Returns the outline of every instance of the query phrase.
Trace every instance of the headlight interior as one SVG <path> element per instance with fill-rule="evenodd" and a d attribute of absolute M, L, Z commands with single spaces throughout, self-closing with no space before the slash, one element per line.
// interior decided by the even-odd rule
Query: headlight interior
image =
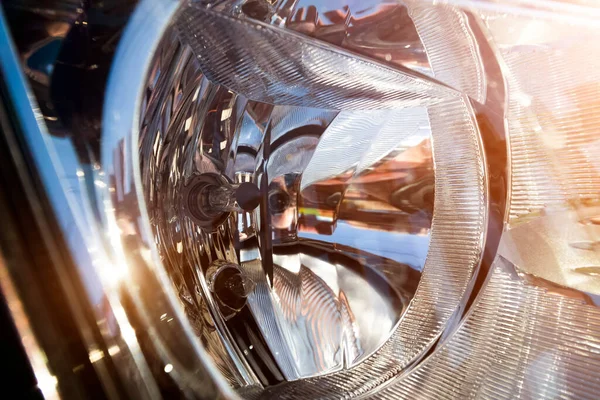
<path fill-rule="evenodd" d="M 102 330 L 102 339 L 122 350 L 112 355 L 120 375 L 134 374 L 136 387 L 158 396 L 157 376 L 166 377 L 189 397 L 221 395 L 254 398 L 518 398 L 541 397 L 593 398 L 599 388 L 600 347 L 597 300 L 599 285 L 600 91 L 599 10 L 593 6 L 558 2 L 510 2 L 347 0 L 340 1 L 202 0 L 188 2 L 144 0 L 140 3 L 119 43 L 106 94 L 101 140 L 102 156 L 89 172 L 76 171 L 92 198 L 81 199 L 88 250 L 93 247 L 93 268 L 106 300 L 112 328 Z"/>
<path fill-rule="evenodd" d="M 452 356 L 443 354 L 457 346 L 495 284 L 501 291 L 506 268 L 590 293 L 593 273 L 553 259 L 559 273 L 551 269 L 531 231 L 553 238 L 550 229 L 540 229 L 539 210 L 564 218 L 597 195 L 597 173 L 579 148 L 588 138 L 584 123 L 591 118 L 588 101 L 598 80 L 590 73 L 577 75 L 591 86 L 580 83 L 570 73 L 582 59 L 579 46 L 587 41 L 574 38 L 568 22 L 550 21 L 539 11 L 498 12 L 495 7 L 473 7 L 419 2 L 325 5 L 225 1 L 192 3 L 179 9 L 157 47 L 148 75 L 139 118 L 133 121 L 138 137 L 140 182 L 160 258 L 196 331 L 229 383 L 247 396 L 358 396 L 384 386 L 397 395 L 399 386 L 410 395 L 408 380 L 418 388 L 420 374 Z M 475 303 L 469 300 L 482 263 L 480 282 L 491 273 Z M 559 191 L 553 185 L 571 181 L 570 174 L 577 176 L 578 188 Z M 406 374 L 442 337 L 442 343 L 429 359 Z M 596 253 L 570 245 L 577 257 L 596 257 Z M 454 332 L 465 306 L 471 310 L 468 319 Z M 475 346 L 456 356 L 458 361 L 479 350 Z M 566 161 L 555 174 L 551 166 L 564 155 Z M 567 274 L 577 274 L 577 284 L 570 283 Z M 458 377 L 457 372 L 446 365 L 447 374 Z M 480 365 L 473 355 L 468 363 Z M 253 207 L 244 207 L 251 196 Z"/>

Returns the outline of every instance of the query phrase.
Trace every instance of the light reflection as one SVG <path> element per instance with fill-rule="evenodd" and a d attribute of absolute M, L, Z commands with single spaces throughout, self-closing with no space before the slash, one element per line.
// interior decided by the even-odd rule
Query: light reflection
<path fill-rule="evenodd" d="M 58 380 L 56 376 L 52 375 L 48 372 L 49 373 L 36 373 L 36 378 L 38 385 L 39 389 L 41 390 L 43 395 L 46 400 L 60 399 L 60 396 L 57 390 Z"/>
<path fill-rule="evenodd" d="M 113 311 L 116 319 L 119 325 L 121 335 L 123 339 L 130 347 L 130 348 L 139 350 L 139 345 L 137 341 L 137 337 L 135 331 L 128 321 L 125 311 L 122 306 L 119 305 L 115 307 L 114 306 Z"/>
<path fill-rule="evenodd" d="M 114 345 L 110 347 L 109 346 L 108 351 L 109 355 L 113 356 L 119 353 L 120 352 L 120 348 L 116 345 Z"/>
<path fill-rule="evenodd" d="M 119 263 L 111 262 L 105 259 L 93 259 L 92 264 L 96 269 L 102 281 L 106 287 L 111 288 L 118 288 L 122 283 L 127 281 L 128 275 L 128 268 L 126 263 Z"/>
<path fill-rule="evenodd" d="M 314 376 L 346 367 L 370 355 L 388 337 L 414 293 L 429 245 L 434 183 L 429 109 L 412 107 L 399 111 L 339 112 L 250 101 L 202 77 L 192 62 L 186 68 L 197 73 L 198 87 L 186 87 L 185 100 L 174 107 L 150 115 L 151 103 L 144 105 L 139 159 L 145 197 L 160 256 L 189 314 L 196 318 L 194 327 L 211 356 L 226 370 L 230 360 L 245 362 L 243 349 L 260 346 L 265 350 L 256 356 L 277 367 L 260 371 L 271 375 L 262 383 L 271 384 L 286 378 Z M 231 219 L 214 230 L 202 229 L 181 210 L 182 192 L 191 176 L 217 173 L 234 182 L 248 181 L 260 184 L 264 203 L 252 213 L 231 214 Z M 207 267 L 218 258 L 240 264 L 244 276 L 256 273 L 245 314 L 228 315 L 224 323 L 204 282 Z M 252 316 L 262 312 L 271 322 L 286 322 L 286 343 L 275 340 L 265 319 Z M 158 57 L 156 70 L 169 70 L 186 60 Z M 322 333 L 317 340 L 303 334 L 308 327 L 326 330 L 331 336 L 331 344 Z M 213 326 L 218 325 L 219 333 L 230 331 L 239 341 L 235 344 L 214 336 Z M 170 90 L 153 90 L 148 100 L 160 104 Z M 175 74 L 163 82 L 178 88 L 185 77 Z M 392 62 L 418 61 L 421 57 L 403 57 L 394 51 Z M 271 303 L 286 316 L 267 314 Z M 299 298 L 306 307 L 302 315 L 294 308 Z M 306 285 L 324 295 L 315 300 Z M 362 47 L 370 39 L 364 35 L 362 44 L 354 38 L 352 44 Z M 353 151 L 323 152 L 341 146 Z M 403 9 L 393 6 L 399 18 L 405 18 Z M 358 17 L 374 14 L 385 15 L 382 8 Z M 363 129 L 366 120 L 378 129 Z M 296 360 L 300 360 L 301 371 L 293 371 Z M 272 275 L 264 274 L 268 264 L 272 264 Z M 322 317 L 330 310 L 338 319 Z M 360 23 L 373 23 L 376 19 L 362 19 Z M 380 328 L 376 333 L 369 328 L 375 324 Z M 167 42 L 166 49 L 180 44 Z M 339 136 L 330 134 L 338 126 Z M 234 365 L 240 371 L 248 366 Z"/>
<path fill-rule="evenodd" d="M 38 386 L 46 400 L 59 400 L 60 396 L 57 389 L 58 381 L 56 376 L 52 375 L 47 365 L 46 356 L 39 345 L 32 331 L 27 315 L 24 310 L 23 305 L 19 299 L 13 283 L 10 278 L 6 266 L 2 257 L 0 257 L 0 290 L 4 295 L 8 306 L 11 312 L 14 323 L 21 337 L 22 343 L 36 378 Z"/>
<path fill-rule="evenodd" d="M 93 350 L 89 352 L 88 357 L 91 363 L 94 363 L 100 360 L 104 357 L 104 355 L 103 351 L 99 350 Z"/>

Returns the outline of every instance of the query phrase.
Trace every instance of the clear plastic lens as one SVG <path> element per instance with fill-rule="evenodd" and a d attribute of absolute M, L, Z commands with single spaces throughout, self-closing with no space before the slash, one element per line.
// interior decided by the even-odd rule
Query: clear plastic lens
<path fill-rule="evenodd" d="M 317 182 L 348 173 L 358 177 L 392 153 L 400 153 L 420 143 L 428 144 L 431 136 L 430 126 L 426 107 L 416 107 L 393 110 L 361 111 L 343 111 L 335 118 L 321 137 L 313 155 L 302 175 L 300 190 L 304 190 Z"/>
<path fill-rule="evenodd" d="M 251 100 L 281 105 L 288 105 L 342 110 L 353 109 L 363 110 L 368 109 L 394 108 L 435 103 L 446 97 L 457 97 L 457 93 L 441 85 L 437 85 L 407 71 L 393 69 L 347 53 L 318 41 L 308 39 L 289 30 L 279 29 L 252 19 L 237 19 L 198 4 L 190 6 L 182 16 L 179 28 L 183 41 L 193 48 L 204 75 L 209 79 L 215 81 Z"/>
<path fill-rule="evenodd" d="M 591 38 L 597 35 L 598 27 L 585 22 L 578 23 L 571 20 L 509 15 L 487 12 L 481 16 L 499 49 L 499 56 L 504 61 L 508 87 L 507 124 L 511 142 L 512 191 L 510 201 L 509 229 L 504 236 L 500 254 L 516 265 L 519 270 L 554 283 L 596 295 L 600 294 L 600 285 L 594 272 L 600 261 L 597 244 L 600 232 L 595 225 L 588 222 L 598 214 L 600 186 L 598 127 L 600 86 L 600 46 Z M 505 25 L 512 26 L 511 33 L 503 29 Z"/>
<path fill-rule="evenodd" d="M 504 399 L 550 397 L 578 398 L 595 399 L 599 387 L 595 372 L 600 367 L 598 325 L 600 314 L 597 306 L 587 304 L 583 296 L 572 296 L 557 287 L 551 290 L 524 280 L 515 273 L 514 265 L 499 256 L 495 264 L 490 278 L 461 327 L 429 358 L 408 374 L 377 394 L 377 398 L 418 398 L 431 399 L 484 398 Z"/>
<path fill-rule="evenodd" d="M 600 232 L 597 227 L 599 185 L 597 164 L 598 152 L 598 58 L 600 51 L 595 40 L 599 26 L 588 18 L 575 17 L 576 8 L 561 16 L 532 9 L 511 10 L 489 8 L 477 13 L 496 48 L 506 81 L 507 93 L 506 124 L 509 141 L 511 182 L 508 209 L 508 220 L 491 274 L 461 326 L 426 360 L 412 371 L 377 394 L 380 398 L 492 398 L 497 399 L 540 397 L 597 398 L 598 352 L 598 240 Z M 587 10 L 594 16 L 597 10 Z"/>
<path fill-rule="evenodd" d="M 167 377 L 191 397 L 203 390 L 253 398 L 344 398 L 367 396 L 386 398 L 439 398 L 594 397 L 597 387 L 599 238 L 600 150 L 598 138 L 599 59 L 597 9 L 554 2 L 528 6 L 515 1 L 510 7 L 494 2 L 346 1 L 196 1 L 190 3 L 143 1 L 122 40 L 107 90 L 102 142 L 103 160 L 87 178 L 97 197 L 85 206 L 93 211 L 94 264 L 114 327 L 99 339 L 119 342 L 119 356 L 112 354 L 122 375 L 134 369 L 139 393 L 159 394 L 154 376 Z"/>
<path fill-rule="evenodd" d="M 393 68 L 283 28 L 196 3 L 181 11 L 174 33 L 168 34 L 159 48 L 149 82 L 161 82 L 149 90 L 142 111 L 140 154 L 143 187 L 162 263 L 178 283 L 177 290 L 192 314 L 206 308 L 204 320 L 194 319 L 199 335 L 221 339 L 225 345 L 207 339 L 207 349 L 222 367 L 242 370 L 248 381 L 234 379 L 236 372 L 227 373 L 234 386 L 270 386 L 283 383 L 264 395 L 294 390 L 343 395 L 363 393 L 390 379 L 421 356 L 431 346 L 466 299 L 472 277 L 480 263 L 487 218 L 487 189 L 482 142 L 470 100 L 456 89 L 401 67 Z M 221 188 L 247 181 L 261 191 L 257 208 L 226 213 L 211 204 L 211 187 L 220 186 L 219 193 L 235 193 Z M 228 262 L 240 277 L 235 290 L 215 288 L 211 264 Z M 464 78 L 458 64 L 446 66 L 460 79 Z"/>

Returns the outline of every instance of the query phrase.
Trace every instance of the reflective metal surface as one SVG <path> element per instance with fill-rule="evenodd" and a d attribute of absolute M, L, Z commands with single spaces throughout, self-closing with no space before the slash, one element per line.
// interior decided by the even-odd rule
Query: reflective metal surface
<path fill-rule="evenodd" d="M 90 364 L 110 393 L 153 398 L 174 396 L 280 398 L 400 397 L 451 398 L 456 395 L 511 398 L 536 394 L 593 397 L 596 382 L 583 373 L 598 367 L 596 347 L 598 278 L 597 141 L 597 45 L 591 39 L 598 25 L 578 7 L 554 21 L 555 6 L 514 3 L 507 11 L 494 1 L 481 4 L 409 1 L 228 0 L 183 2 L 143 0 L 124 35 L 113 68 L 100 129 L 97 106 L 79 104 L 70 89 L 39 105 L 55 139 L 50 139 L 41 122 L 26 114 L 28 144 L 75 258 L 76 268 L 59 270 L 61 284 L 69 289 L 81 278 L 83 290 L 68 292 Z M 73 69 L 106 70 L 106 64 L 60 57 L 55 71 L 39 62 L 45 46 L 32 39 L 25 67 L 39 101 Z M 83 10 L 69 8 L 63 24 L 46 26 L 68 50 L 92 22 Z M 29 98 L 21 96 L 14 102 L 29 111 Z M 56 140 L 58 127 L 66 126 L 64 141 Z M 101 133 L 102 159 L 97 158 Z M 95 93 L 89 85 L 80 92 Z"/>
<path fill-rule="evenodd" d="M 153 337 L 139 342 L 133 330 L 129 330 L 128 342 L 135 350 L 136 361 L 140 370 L 149 360 L 153 364 L 147 376 L 149 380 L 157 371 L 153 368 L 160 367 L 159 372 L 176 381 L 180 391 L 197 394 L 202 397 L 214 398 L 228 393 L 229 387 L 224 381 L 223 376 L 208 359 L 205 350 L 190 324 L 192 319 L 187 316 L 173 290 L 172 283 L 155 252 L 154 241 L 147 233 L 151 230 L 140 183 L 142 178 L 137 167 L 138 159 L 138 147 L 132 148 L 132 141 L 138 137 L 139 115 L 135 110 L 139 108 L 141 96 L 144 91 L 152 55 L 170 20 L 174 15 L 179 4 L 175 1 L 159 2 L 148 1 L 137 8 L 113 62 L 121 68 L 116 68 L 106 94 L 107 104 L 104 112 L 102 165 L 104 169 L 99 191 L 99 202 L 103 207 L 103 223 L 112 263 L 106 267 L 117 279 L 111 300 L 120 307 L 121 318 L 128 319 L 136 315 L 136 332 L 150 331 Z M 143 32 L 146 23 L 152 24 L 152 32 Z"/>
<path fill-rule="evenodd" d="M 368 58 L 360 58 L 361 70 L 372 74 L 373 81 L 364 80 L 374 95 L 350 98 L 357 88 L 344 92 L 346 83 L 338 75 L 339 93 L 331 92 L 333 103 L 344 107 L 384 104 L 387 100 L 414 107 L 403 110 L 349 110 L 309 108 L 305 106 L 324 106 L 317 96 L 305 103 L 300 92 L 284 88 L 284 94 L 303 105 L 270 104 L 246 98 L 204 78 L 196 55 L 186 45 L 181 45 L 168 26 L 178 7 L 175 2 L 156 4 L 150 0 L 139 7 L 122 41 L 106 96 L 101 159 L 77 152 L 84 165 L 53 159 L 52 168 L 66 167 L 88 187 L 79 200 L 69 203 L 72 209 L 85 209 L 85 223 L 79 220 L 78 229 L 88 233 L 83 251 L 93 255 L 92 269 L 108 310 L 102 339 L 119 343 L 99 350 L 90 343 L 90 358 L 99 369 L 99 360 L 115 360 L 120 374 L 137 371 L 131 386 L 153 398 L 165 393 L 164 385 L 212 397 L 230 386 L 265 385 L 340 371 L 384 359 L 391 345 L 405 355 L 407 363 L 435 339 L 462 298 L 465 286 L 478 262 L 485 195 L 478 141 L 470 107 L 459 93 L 400 64 L 389 68 Z M 451 266 L 440 260 L 454 258 L 452 250 L 429 259 L 430 278 L 437 268 L 458 276 L 447 293 L 448 307 L 441 309 L 430 300 L 442 282 L 428 280 L 407 318 L 410 301 L 417 289 L 428 253 L 435 207 L 443 214 L 443 205 L 466 205 L 477 224 L 462 237 L 474 249 Z M 225 220 L 208 229 L 199 228 L 182 202 L 194 175 L 217 174 L 233 187 L 247 181 L 261 190 L 259 208 L 228 207 Z M 433 191 L 444 187 L 437 177 L 458 176 L 444 145 L 437 150 L 440 168 L 434 169 L 432 137 L 446 144 L 455 128 L 462 161 L 475 168 L 438 196 Z M 301 60 L 299 65 L 311 66 L 311 71 L 331 74 L 341 70 L 331 61 L 340 56 L 349 62 L 354 55 L 292 35 L 310 51 L 316 50 L 316 58 Z M 427 334 L 410 344 L 405 331 L 420 314 Z M 389 78 L 402 93 L 395 93 L 381 84 Z M 438 243 L 448 239 L 442 224 L 438 224 Z M 330 57 L 323 70 L 317 68 L 322 57 Z M 383 92 L 390 94 L 383 103 L 375 94 Z M 345 139 L 339 126 L 351 127 Z M 447 115 L 457 115 L 460 121 L 448 121 Z M 206 348 L 217 368 L 206 359 Z M 88 136 L 82 148 L 94 143 Z M 159 37 L 168 45 L 158 47 Z M 424 105 L 438 106 L 425 112 Z M 243 26 L 261 26 L 249 21 Z M 415 350 L 403 351 L 409 343 Z M 364 123 L 367 130 L 355 129 Z"/>
<path fill-rule="evenodd" d="M 219 364 L 230 358 L 238 364 L 222 367 L 234 370 L 247 362 L 263 384 L 318 375 L 354 365 L 377 350 L 388 338 L 413 295 L 424 263 L 433 208 L 433 161 L 431 153 L 429 123 L 423 109 L 383 112 L 345 112 L 253 102 L 205 79 L 197 61 L 172 32 L 167 34 L 160 47 L 152 69 L 142 118 L 140 158 L 144 190 L 160 253 L 190 314 L 195 315 L 196 329 Z M 190 214 L 185 202 L 200 195 L 188 189 L 209 174 L 223 177 L 222 186 L 230 182 L 253 182 L 260 190 L 260 206 L 254 210 L 233 209 L 217 224 L 207 215 L 205 220 Z M 237 316 L 222 314 L 206 281 L 210 264 L 224 260 L 239 266 L 248 295 L 247 309 L 237 311 Z M 349 148 L 327 145 L 328 141 L 339 142 L 338 126 L 372 123 L 372 127 L 346 135 Z M 369 139 L 364 132 L 379 132 L 377 140 Z M 222 340 L 229 341 L 231 348 L 223 347 Z M 357 235 L 364 237 L 361 243 L 354 241 Z M 333 165 L 326 160 L 344 160 Z"/>
<path fill-rule="evenodd" d="M 386 47 L 355 26 L 378 32 L 349 7 L 339 9 L 347 17 L 328 24 L 325 10 L 295 2 L 198 2 L 181 12 L 172 49 L 192 48 L 189 60 L 157 69 L 181 71 L 160 82 L 153 75 L 148 79 L 150 91 L 162 91 L 163 97 L 149 95 L 141 113 L 154 114 L 154 125 L 140 124 L 145 136 L 139 148 L 145 196 L 158 204 L 162 193 L 172 193 L 166 202 L 150 207 L 160 252 L 170 271 L 184 264 L 182 298 L 195 296 L 208 303 L 205 309 L 220 335 L 211 352 L 225 369 L 241 370 L 256 381 L 229 378 L 233 385 L 271 385 L 303 378 L 325 377 L 266 389 L 263 397 L 316 383 L 312 393 L 329 394 L 333 385 L 343 393 L 361 394 L 399 374 L 447 328 L 442 340 L 456 327 L 455 308 L 469 305 L 466 295 L 478 283 L 471 279 L 483 257 L 484 273 L 491 267 L 504 222 L 508 180 L 504 115 L 507 111 L 503 64 L 494 61 L 500 50 L 489 44 L 489 33 L 477 15 L 445 5 L 367 5 L 365 15 L 398 12 L 398 21 L 413 21 L 405 27 L 417 35 L 420 45 L 406 44 L 416 50 L 396 55 L 379 51 Z M 233 209 L 217 229 L 207 229 L 180 210 L 180 193 L 194 175 L 222 174 L 230 185 L 250 181 L 262 192 L 259 206 L 252 211 Z M 246 299 L 223 313 L 221 297 L 214 288 L 209 266 L 221 262 L 231 263 L 228 291 Z M 425 237 L 423 253 L 404 255 L 400 237 L 411 243 Z M 356 376 L 372 365 L 385 374 L 380 378 Z M 429 310 L 440 318 L 415 316 L 429 301 L 436 302 Z M 366 309 L 379 311 L 373 320 L 360 320 Z M 438 285 L 439 278 L 456 274 L 450 285 Z M 375 320 L 384 328 L 371 333 L 366 328 Z M 157 118 L 153 102 L 168 106 Z M 338 47 L 362 52 L 364 58 L 340 51 Z M 437 298 L 442 288 L 451 290 L 447 299 Z M 452 32 L 440 47 L 440 31 Z M 418 326 L 428 333 L 427 339 L 419 340 Z M 380 362 L 390 352 L 395 356 L 391 363 Z M 578 272 L 595 275 L 594 265 Z M 353 74 L 364 75 L 365 87 L 360 80 L 351 80 Z M 386 83 L 396 88 L 393 94 L 386 91 Z M 411 72 L 411 67 L 436 79 Z M 345 68 L 354 56 L 355 68 Z M 364 292 L 373 292 L 364 305 Z M 168 63 L 181 62 L 171 54 Z M 460 90 L 469 100 L 446 87 Z M 457 145 L 471 151 L 456 152 Z M 488 174 L 499 181 L 487 182 Z M 417 61 L 424 53 L 427 63 Z M 166 221 L 175 228 L 162 228 Z M 376 230 L 375 241 L 368 238 Z"/>
<path fill-rule="evenodd" d="M 356 366 L 393 341 L 392 337 L 418 286 L 429 248 L 435 198 L 434 187 L 441 187 L 434 168 L 432 128 L 441 136 L 462 126 L 465 161 L 473 164 L 476 175 L 460 177 L 455 191 L 445 189 L 439 204 L 468 201 L 478 222 L 465 238 L 475 251 L 452 268 L 462 268 L 460 283 L 449 297 L 450 310 L 459 304 L 480 256 L 483 203 L 483 171 L 470 106 L 457 98 L 458 93 L 403 67 L 388 69 L 367 59 L 353 58 L 359 67 L 344 73 L 375 74 L 360 81 L 337 75 L 350 56 L 330 46 L 261 23 L 257 9 L 247 22 L 238 5 L 221 1 L 209 6 L 199 3 L 182 10 L 174 32 L 166 33 L 157 51 L 148 79 L 141 115 L 139 155 L 142 183 L 159 253 L 189 314 L 193 314 L 197 333 L 233 385 L 271 384 L 327 374 Z M 260 191 L 259 206 L 253 210 L 231 209 L 217 220 L 207 214 L 191 213 L 189 203 L 198 204 L 195 182 L 209 176 L 221 176 L 223 187 L 251 181 Z M 235 264 L 247 303 L 240 310 L 225 309 L 206 277 L 212 265 L 224 262 Z M 383 84 L 386 78 L 402 92 L 388 96 Z M 299 54 L 293 45 L 270 43 L 268 37 L 294 42 L 303 48 Z M 423 292 L 413 312 L 418 315 L 421 301 L 428 304 L 429 292 Z M 301 82 L 292 72 L 296 67 L 308 74 Z M 235 39 L 249 33 L 256 46 Z M 452 159 L 439 148 L 440 166 Z M 460 172 L 444 165 L 439 176 Z M 445 126 L 444 113 L 459 119 Z M 376 101 L 367 94 L 370 89 L 381 92 Z M 319 74 L 330 83 L 325 88 L 318 79 Z M 201 31 L 199 21 L 213 21 Z M 234 60 L 249 60 L 247 68 Z M 357 87 L 367 90 L 358 96 Z M 401 103 L 403 108 L 387 109 Z M 337 66 L 331 57 L 339 57 Z"/>

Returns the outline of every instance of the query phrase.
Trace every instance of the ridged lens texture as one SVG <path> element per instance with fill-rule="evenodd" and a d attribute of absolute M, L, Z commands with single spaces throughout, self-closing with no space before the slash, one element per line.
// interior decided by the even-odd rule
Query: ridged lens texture
<path fill-rule="evenodd" d="M 486 103 L 487 81 L 481 60 L 481 55 L 466 13 L 457 7 L 446 5 L 432 6 L 429 2 L 416 0 L 407 2 L 408 13 L 413 21 L 428 57 L 433 76 L 448 85 L 461 91 L 480 103 Z"/>
<path fill-rule="evenodd" d="M 440 333 L 462 299 L 472 273 L 479 264 L 482 234 L 485 228 L 485 177 L 482 164 L 477 131 L 471 118 L 471 113 L 464 100 L 447 102 L 429 109 L 436 164 L 436 193 L 430 247 L 417 292 L 394 334 L 378 352 L 352 369 L 324 377 L 289 383 L 257 392 L 249 391 L 246 396 L 260 398 L 278 397 L 285 398 L 295 398 L 294 392 L 305 396 L 324 398 L 354 397 L 366 393 L 393 378 L 425 350 Z"/>
<path fill-rule="evenodd" d="M 353 56 L 318 41 L 309 40 L 291 31 L 282 30 L 253 20 L 240 20 L 206 8 L 199 4 L 190 6 L 182 16 L 179 28 L 184 40 L 192 46 L 207 77 L 252 100 L 278 104 L 343 110 L 348 109 L 380 109 L 432 104 L 445 97 L 456 97 L 457 93 L 449 89 L 413 75 L 409 71 L 403 72 L 374 63 L 357 56 Z"/>
<path fill-rule="evenodd" d="M 498 57 L 502 60 L 508 92 L 508 104 L 506 115 L 510 146 L 511 183 L 509 229 L 503 238 L 500 253 L 523 271 L 558 284 L 596 295 L 600 294 L 600 283 L 597 276 L 600 264 L 600 227 L 593 221 L 599 213 L 600 199 L 600 46 L 596 38 L 599 31 L 596 19 L 574 18 L 568 14 L 559 19 L 529 10 L 528 16 L 506 13 L 484 12 L 481 17 L 498 50 Z"/>
<path fill-rule="evenodd" d="M 530 398 L 596 398 L 598 390 L 600 316 L 595 295 L 599 293 L 600 151 L 598 147 L 600 59 L 597 37 L 600 14 L 596 10 L 553 3 L 505 8 L 495 2 L 469 3 L 469 7 L 416 1 L 354 0 L 339 2 L 293 1 L 289 2 L 216 0 L 185 3 L 156 54 L 141 107 L 139 158 L 144 193 L 159 253 L 197 335 L 228 382 L 247 398 Z M 262 194 L 257 209 L 237 211 L 235 199 L 224 199 L 233 208 L 207 229 L 181 205 L 198 200 L 185 198 L 198 177 L 217 175 L 229 194 L 235 184 L 250 183 Z M 217 289 L 216 267 L 227 264 L 236 284 Z M 487 249 L 484 274 L 475 282 L 486 244 L 494 242 L 489 226 L 502 236 L 497 254 L 493 245 Z M 508 138 L 507 161 L 496 167 L 493 144 L 504 140 Z M 507 190 L 506 220 L 498 209 L 497 187 Z M 218 294 L 236 295 L 234 309 Z M 491 171 L 503 170 L 505 174 L 487 176 Z"/>
<path fill-rule="evenodd" d="M 198 333 L 224 373 L 246 395 L 289 397 L 294 392 L 327 397 L 356 396 L 374 389 L 398 375 L 435 342 L 462 303 L 481 258 L 487 215 L 487 189 L 482 144 L 471 101 L 465 94 L 445 84 L 472 85 L 464 89 L 481 100 L 485 83 L 466 14 L 443 6 L 429 14 L 417 9 L 394 9 L 405 22 L 414 11 L 419 35 L 428 36 L 427 43 L 440 34 L 423 29 L 430 17 L 452 27 L 453 51 L 427 44 L 432 68 L 421 76 L 398 59 L 393 67 L 376 60 L 382 58 L 364 50 L 368 58 L 347 52 L 356 42 L 341 47 L 239 14 L 236 9 L 195 3 L 180 11 L 176 36 L 166 38 L 150 79 L 142 125 L 140 157 L 145 192 L 159 250 Z M 201 229 L 179 204 L 195 176 L 219 173 L 231 182 L 254 182 L 266 198 L 254 212 L 235 214 L 213 230 Z M 245 284 L 247 305 L 238 315 L 225 314 L 211 287 L 210 266 L 221 259 L 238 265 Z M 272 278 L 265 271 L 269 256 L 274 264 Z M 267 234 L 272 239 L 272 249 L 264 248 Z M 356 20 L 348 30 L 362 29 Z M 260 391 L 257 381 L 268 388 Z"/>
<path fill-rule="evenodd" d="M 560 398 L 596 399 L 600 388 L 600 315 L 597 298 L 599 291 L 598 225 L 600 184 L 598 133 L 600 124 L 600 88 L 597 10 L 576 10 L 581 13 L 577 17 L 568 9 L 550 5 L 545 11 L 533 9 L 486 11 L 480 13 L 482 24 L 490 35 L 503 66 L 508 92 L 506 116 L 510 146 L 511 188 L 508 230 L 504 233 L 491 276 L 461 326 L 423 363 L 376 394 L 374 398 L 475 399 Z"/>
<path fill-rule="evenodd" d="M 600 383 L 597 372 L 600 368 L 600 311 L 596 306 L 587 303 L 585 297 L 564 295 L 559 287 L 550 290 L 526 283 L 515 272 L 514 266 L 502 258 L 497 258 L 492 275 L 463 324 L 433 355 L 405 377 L 393 382 L 391 386 L 380 391 L 373 397 L 384 399 L 506 399 L 535 398 L 552 399 L 561 398 L 584 399 L 597 399 L 600 388 Z"/>
<path fill-rule="evenodd" d="M 482 17 L 499 51 L 499 55 L 506 65 L 505 71 L 509 93 L 508 98 L 507 120 L 511 146 L 512 189 L 510 207 L 510 224 L 518 224 L 520 219 L 535 214 L 542 209 L 562 208 L 570 202 L 597 201 L 600 195 L 600 146 L 598 142 L 598 129 L 600 122 L 600 45 L 594 38 L 598 36 L 598 28 L 590 25 L 589 21 L 566 20 L 512 15 L 485 13 Z"/>

